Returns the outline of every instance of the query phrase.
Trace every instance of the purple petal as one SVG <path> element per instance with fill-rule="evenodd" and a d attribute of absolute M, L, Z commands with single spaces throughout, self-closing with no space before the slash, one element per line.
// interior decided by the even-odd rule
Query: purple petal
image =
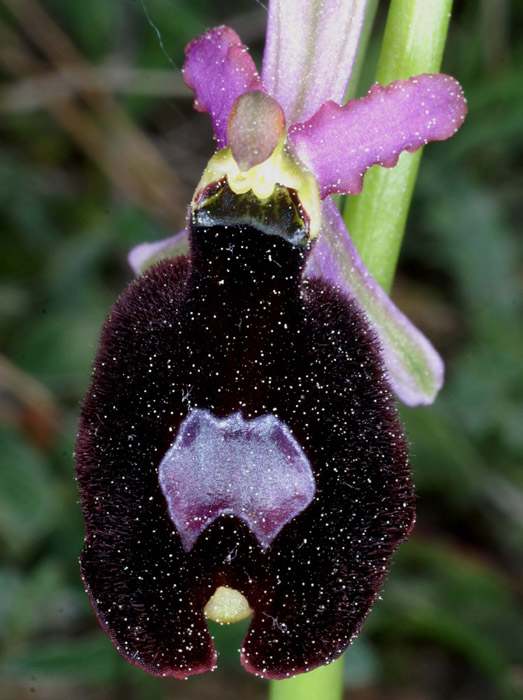
<path fill-rule="evenodd" d="M 136 274 L 141 274 L 150 266 L 168 258 L 175 258 L 186 253 L 188 248 L 187 231 L 183 230 L 172 236 L 152 243 L 143 243 L 136 246 L 128 253 L 128 262 L 130 266 Z"/>
<path fill-rule="evenodd" d="M 325 101 L 333 100 L 341 104 L 351 72 L 364 16 L 365 0 L 302 0 L 296 3 L 285 0 L 270 0 L 268 23 L 262 75 L 267 90 L 283 107 L 288 124 L 306 120 L 312 116 Z"/>
<path fill-rule="evenodd" d="M 454 78 L 442 74 L 423 74 L 405 81 L 398 80 L 384 88 L 375 83 L 365 97 L 349 101 L 343 108 L 332 102 L 325 103 L 308 122 L 292 126 L 289 134 L 300 157 L 317 178 L 324 197 L 335 192 L 358 194 L 361 190 L 365 171 L 376 163 L 388 168 L 396 165 L 400 153 L 405 150 L 413 152 L 430 141 L 445 140 L 454 134 L 463 122 L 467 111 L 462 89 Z"/>
<path fill-rule="evenodd" d="M 264 550 L 270 545 L 281 529 L 311 503 L 315 492 L 315 480 L 308 460 L 286 425 L 270 414 L 246 421 L 239 412 L 220 420 L 206 410 L 194 409 L 181 424 L 175 441 L 159 465 L 159 482 L 167 502 L 169 513 L 179 533 L 185 550 L 190 552 L 201 533 L 219 517 L 225 515 L 235 516 L 246 523 Z"/>
<path fill-rule="evenodd" d="M 208 31 L 188 44 L 185 51 L 186 59 L 182 72 L 185 83 L 196 92 L 194 106 L 198 111 L 210 113 L 219 150 L 227 144 L 227 122 L 232 105 L 236 98 L 246 92 L 253 90 L 265 91 L 255 65 L 246 48 L 236 33 L 230 27 L 222 26 Z"/>
<path fill-rule="evenodd" d="M 410 406 L 432 403 L 443 383 L 444 367 L 442 360 L 432 345 L 393 303 L 389 297 L 374 280 L 358 254 L 335 203 L 330 197 L 323 203 L 323 227 L 306 269 L 307 276 L 321 276 L 337 286 L 350 297 L 355 299 L 366 314 L 380 340 L 382 357 L 386 366 L 392 387 L 401 401 Z"/>

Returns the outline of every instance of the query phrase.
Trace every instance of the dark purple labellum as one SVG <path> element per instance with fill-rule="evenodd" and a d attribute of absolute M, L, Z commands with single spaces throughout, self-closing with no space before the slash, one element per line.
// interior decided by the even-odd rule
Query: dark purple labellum
<path fill-rule="evenodd" d="M 169 513 L 179 532 L 185 551 L 192 549 L 201 532 L 222 515 L 233 515 L 247 523 L 263 550 L 268 547 L 283 527 L 311 503 L 315 490 L 315 482 L 308 460 L 287 427 L 272 414 L 245 421 L 239 412 L 219 421 L 207 410 L 193 409 L 182 423 L 175 441 L 161 462 L 159 469 L 159 482 L 167 502 Z"/>
<path fill-rule="evenodd" d="M 244 595 L 254 613 L 240 653 L 246 670 L 270 678 L 283 678 L 332 661 L 340 655 L 360 629 L 384 581 L 391 556 L 412 527 L 414 498 L 409 476 L 406 445 L 373 334 L 355 305 L 323 280 L 303 281 L 302 271 L 308 255 L 307 222 L 296 205 L 296 193 L 281 193 L 267 219 L 265 204 L 245 199 L 230 215 L 230 193 L 222 182 L 209 199 L 201 202 L 191 218 L 191 258 L 163 262 L 130 284 L 116 303 L 104 327 L 91 384 L 83 408 L 77 445 L 77 473 L 86 525 L 86 538 L 81 560 L 82 575 L 98 617 L 123 656 L 153 674 L 181 678 L 213 668 L 216 656 L 202 610 L 219 586 L 231 587 Z M 271 521 L 269 530 L 260 531 L 246 516 L 241 467 L 255 462 L 258 472 L 250 485 L 260 485 L 270 447 L 262 460 L 263 441 L 273 446 L 276 491 L 267 477 L 267 495 L 257 494 L 255 508 L 288 507 L 288 494 L 283 487 L 283 456 L 291 451 L 300 503 Z M 237 469 L 236 490 L 225 495 L 222 486 L 216 488 L 216 501 L 202 492 L 220 472 L 222 462 L 228 484 Z M 187 502 L 171 496 L 172 478 L 191 469 L 196 473 L 194 486 L 184 477 Z M 237 423 L 239 434 L 231 456 L 218 443 Z M 204 503 L 213 521 L 194 529 L 190 520 Z M 211 434 L 195 438 L 194 452 L 187 445 L 189 428 L 195 423 Z M 252 455 L 247 434 L 255 425 L 260 439 Z M 285 222 L 283 235 L 277 234 L 276 210 Z M 281 432 L 271 436 L 268 415 Z M 173 443 L 185 447 L 173 458 Z M 186 512 L 190 524 L 176 523 Z M 204 458 L 209 464 L 209 474 L 201 471 Z"/>

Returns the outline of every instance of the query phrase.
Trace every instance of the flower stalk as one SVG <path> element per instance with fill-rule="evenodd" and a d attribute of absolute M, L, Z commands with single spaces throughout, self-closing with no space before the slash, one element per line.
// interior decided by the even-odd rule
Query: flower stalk
<path fill-rule="evenodd" d="M 343 697 L 343 656 L 330 664 L 319 668 L 308 673 L 302 674 L 291 679 L 279 681 L 270 681 L 269 700 L 324 700 L 338 700 Z"/>
<path fill-rule="evenodd" d="M 394 169 L 384 169 L 376 165 L 367 172 L 362 192 L 347 201 L 344 217 L 350 231 L 352 239 L 371 274 L 386 291 L 390 291 L 393 280 L 422 152 L 422 148 L 414 153 L 403 153 Z M 413 75 L 438 71 L 441 65 L 453 0 L 392 0 L 388 17 L 375 81 L 385 86 L 396 79 L 406 79 Z"/>
<path fill-rule="evenodd" d="M 374 165 L 366 175 L 362 192 L 348 200 L 344 216 L 353 240 L 369 271 L 387 292 L 392 287 L 409 208 L 422 153 L 421 149 L 415 153 L 403 153 L 396 167 L 389 170 Z M 441 65 L 453 0 L 392 0 L 388 18 L 375 81 L 383 85 L 421 73 L 438 71 Z M 340 700 L 343 696 L 343 656 L 334 663 L 288 680 L 270 682 L 269 700 L 313 700 L 320 698 L 327 700 Z"/>

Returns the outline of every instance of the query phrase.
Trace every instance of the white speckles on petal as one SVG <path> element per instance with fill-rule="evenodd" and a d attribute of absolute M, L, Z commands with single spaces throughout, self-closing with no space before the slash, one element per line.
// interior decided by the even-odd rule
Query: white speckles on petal
<path fill-rule="evenodd" d="M 307 123 L 293 126 L 289 134 L 300 157 L 311 170 L 319 182 L 323 197 L 334 192 L 357 194 L 362 188 L 362 174 L 376 162 L 388 168 L 396 165 L 399 154 L 405 150 L 413 152 L 430 141 L 443 140 L 452 136 L 463 121 L 466 113 L 466 103 L 459 85 L 454 79 L 442 74 L 424 74 L 406 81 L 397 81 L 384 88 L 377 84 L 371 87 L 366 97 L 349 101 L 343 108 L 332 102 L 326 102 Z M 427 93 L 431 101 L 426 100 Z"/>
<path fill-rule="evenodd" d="M 246 92 L 253 90 L 265 90 L 252 59 L 236 33 L 229 27 L 223 26 L 211 30 L 192 41 L 186 48 L 186 59 L 183 69 L 183 77 L 186 84 L 195 91 L 194 107 L 199 111 L 207 111 L 212 118 L 216 140 L 219 149 L 227 144 L 227 122 L 232 105 L 236 98 Z"/>

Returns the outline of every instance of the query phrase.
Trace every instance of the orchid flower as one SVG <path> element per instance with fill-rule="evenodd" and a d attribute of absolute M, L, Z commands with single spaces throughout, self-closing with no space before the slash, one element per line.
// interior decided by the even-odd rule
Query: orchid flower
<path fill-rule="evenodd" d="M 466 107 L 458 84 L 446 75 L 426 75 L 372 89 L 366 97 L 340 106 L 354 57 L 365 3 L 347 0 L 271 1 L 262 78 L 237 35 L 228 26 L 211 30 L 189 44 L 183 76 L 196 93 L 196 108 L 211 114 L 218 146 L 192 198 L 186 230 L 155 249 L 141 247 L 131 255 L 134 267 L 148 267 L 119 297 L 105 324 L 90 387 L 82 411 L 76 454 L 78 479 L 86 524 L 86 540 L 81 559 L 82 576 L 97 615 L 123 657 L 155 675 L 183 678 L 216 667 L 216 655 L 204 617 L 228 623 L 254 615 L 239 653 L 246 670 L 266 678 L 286 678 L 337 659 L 358 633 L 384 581 L 392 555 L 414 524 L 414 503 L 406 444 L 390 385 L 410 404 L 429 401 L 442 371 L 436 353 L 377 286 L 362 265 L 330 194 L 359 191 L 364 171 L 376 162 L 391 168 L 401 152 L 451 135 L 463 121 Z M 407 344 L 426 364 L 431 390 L 415 381 L 403 348 Z M 164 255 L 188 236 L 190 256 Z M 148 268 L 151 253 L 166 259 Z"/>

